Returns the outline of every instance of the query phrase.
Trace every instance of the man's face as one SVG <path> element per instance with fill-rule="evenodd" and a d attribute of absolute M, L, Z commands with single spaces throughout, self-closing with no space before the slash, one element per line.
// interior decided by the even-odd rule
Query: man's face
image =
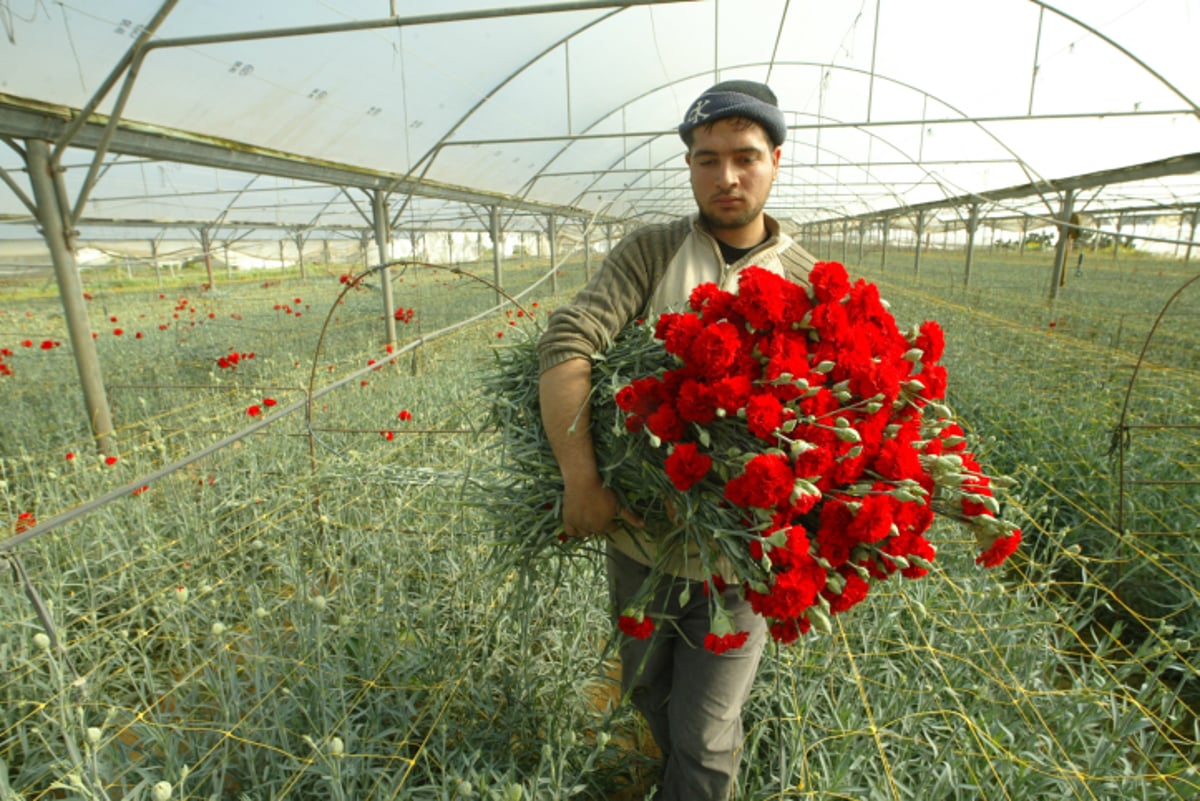
<path fill-rule="evenodd" d="M 762 128 L 755 124 L 745 126 L 738 121 L 718 120 L 709 130 L 704 127 L 695 129 L 692 145 L 686 157 L 694 195 L 701 214 L 719 238 L 734 246 L 747 247 L 757 243 L 763 236 L 762 218 L 763 210 L 779 166 L 781 148 L 773 147 Z"/>

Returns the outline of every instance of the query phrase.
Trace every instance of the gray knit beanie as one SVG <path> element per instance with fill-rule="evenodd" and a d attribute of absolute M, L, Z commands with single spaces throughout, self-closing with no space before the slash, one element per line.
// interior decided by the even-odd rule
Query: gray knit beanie
<path fill-rule="evenodd" d="M 780 146 L 786 139 L 786 124 L 774 92 L 765 84 L 747 80 L 731 80 L 718 83 L 707 90 L 692 103 L 677 130 L 686 143 L 691 132 L 696 128 L 728 117 L 741 117 L 755 121 L 764 128 L 773 145 Z"/>

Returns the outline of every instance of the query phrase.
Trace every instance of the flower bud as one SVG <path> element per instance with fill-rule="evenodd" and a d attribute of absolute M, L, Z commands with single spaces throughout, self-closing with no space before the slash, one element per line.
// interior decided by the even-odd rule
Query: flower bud
<path fill-rule="evenodd" d="M 187 587 L 181 585 L 174 588 L 174 597 L 176 601 L 182 604 L 186 603 L 189 596 L 189 592 Z"/>
<path fill-rule="evenodd" d="M 98 727 L 93 726 L 86 729 L 86 737 L 87 741 L 90 745 L 95 746 L 100 742 L 102 735 L 102 730 Z"/>
<path fill-rule="evenodd" d="M 151 798 L 155 801 L 170 801 L 172 794 L 172 787 L 170 783 L 165 781 L 159 781 L 151 788 Z"/>
<path fill-rule="evenodd" d="M 211 627 L 212 636 L 219 637 L 225 633 L 226 629 L 225 625 L 219 621 L 215 621 Z"/>
<path fill-rule="evenodd" d="M 47 651 L 50 649 L 51 641 L 49 636 L 43 632 L 38 632 L 33 635 L 33 644 L 40 650 Z"/>
<path fill-rule="evenodd" d="M 345 751 L 344 741 L 339 736 L 332 736 L 328 742 L 328 752 L 331 756 L 338 757 L 342 756 Z"/>
<path fill-rule="evenodd" d="M 920 361 L 924 353 L 923 349 L 914 347 L 905 352 L 902 357 L 903 359 L 914 363 Z"/>
<path fill-rule="evenodd" d="M 836 436 L 841 442 L 857 443 L 861 442 L 861 437 L 856 429 L 845 427 L 846 428 L 840 427 L 836 429 Z"/>

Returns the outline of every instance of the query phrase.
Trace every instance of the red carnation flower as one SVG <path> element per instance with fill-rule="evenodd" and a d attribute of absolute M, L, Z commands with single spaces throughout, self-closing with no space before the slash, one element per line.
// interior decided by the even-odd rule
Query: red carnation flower
<path fill-rule="evenodd" d="M 623 614 L 618 617 L 618 629 L 633 639 L 644 640 L 650 637 L 655 627 L 654 621 L 643 614 L 636 616 Z"/>
<path fill-rule="evenodd" d="M 843 298 L 850 291 L 850 283 L 844 266 L 836 262 L 819 262 L 814 265 L 809 274 L 809 278 L 816 300 L 826 304 L 835 303 Z"/>
<path fill-rule="evenodd" d="M 760 438 L 769 442 L 774 442 L 777 438 L 777 432 L 784 422 L 784 406 L 774 395 L 762 393 L 752 396 L 746 406 L 746 422 L 751 433 Z"/>
<path fill-rule="evenodd" d="M 706 454 L 699 452 L 696 444 L 691 442 L 678 443 L 664 461 L 664 468 L 673 485 L 681 492 L 688 490 L 707 475 L 713 463 L 712 458 Z"/>
<path fill-rule="evenodd" d="M 976 559 L 976 563 L 986 568 L 997 567 L 1016 551 L 1022 540 L 1021 530 L 1016 530 L 1011 534 L 1004 537 L 999 537 L 994 540 L 991 546 L 987 549 Z"/>
<path fill-rule="evenodd" d="M 754 456 L 747 464 L 743 472 L 726 483 L 724 494 L 726 499 L 738 506 L 771 509 L 786 502 L 793 491 L 795 479 L 791 465 L 781 454 L 763 453 Z"/>
<path fill-rule="evenodd" d="M 711 632 L 706 634 L 704 640 L 704 647 L 713 653 L 718 655 L 730 650 L 734 650 L 742 647 L 748 639 L 749 632 L 736 632 L 719 636 Z"/>

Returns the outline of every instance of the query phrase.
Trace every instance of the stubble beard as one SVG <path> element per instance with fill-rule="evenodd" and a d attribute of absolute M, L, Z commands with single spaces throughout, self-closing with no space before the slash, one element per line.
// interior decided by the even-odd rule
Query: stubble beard
<path fill-rule="evenodd" d="M 751 207 L 747 207 L 741 212 L 732 217 L 720 218 L 708 213 L 702 205 L 698 203 L 700 216 L 711 230 L 730 230 L 743 228 L 753 223 L 764 211 L 765 203 Z"/>

